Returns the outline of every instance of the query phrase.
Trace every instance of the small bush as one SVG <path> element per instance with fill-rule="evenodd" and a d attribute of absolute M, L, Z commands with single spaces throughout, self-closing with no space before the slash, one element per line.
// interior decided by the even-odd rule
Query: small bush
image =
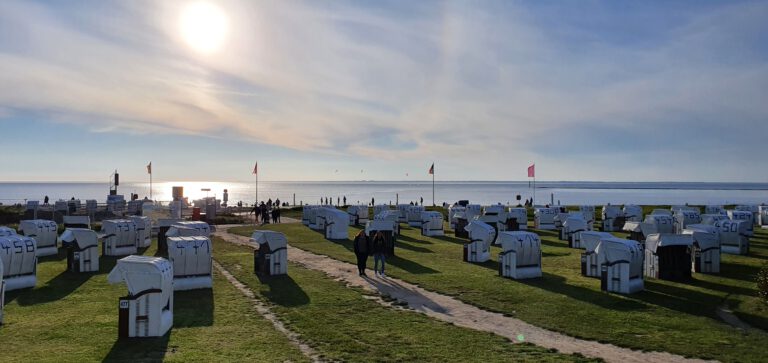
<path fill-rule="evenodd" d="M 765 303 L 768 303 L 768 264 L 765 264 L 758 273 L 757 278 L 757 286 L 759 295 Z"/>

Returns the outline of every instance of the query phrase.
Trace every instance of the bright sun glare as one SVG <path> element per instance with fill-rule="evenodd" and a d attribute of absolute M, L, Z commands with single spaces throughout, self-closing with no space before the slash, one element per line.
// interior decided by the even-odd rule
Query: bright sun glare
<path fill-rule="evenodd" d="M 182 37 L 187 44 L 195 50 L 202 53 L 211 53 L 215 52 L 221 48 L 226 38 L 229 29 L 228 18 L 222 9 L 215 5 L 207 2 L 196 2 L 188 5 L 183 9 L 180 18 L 180 25 Z"/>

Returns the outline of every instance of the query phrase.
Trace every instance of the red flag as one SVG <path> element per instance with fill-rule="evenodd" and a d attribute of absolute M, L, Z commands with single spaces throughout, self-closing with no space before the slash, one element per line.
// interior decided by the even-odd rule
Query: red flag
<path fill-rule="evenodd" d="M 535 177 L 535 164 L 533 164 L 529 166 L 527 170 L 528 174 L 528 177 Z"/>
<path fill-rule="evenodd" d="M 258 164 L 257 162 L 255 165 L 252 173 L 255 174 L 257 174 L 257 170 Z"/>
<path fill-rule="evenodd" d="M 435 174 L 434 173 L 434 163 L 433 163 L 428 172 L 431 175 Z"/>
<path fill-rule="evenodd" d="M 146 165 L 147 169 L 148 174 L 152 174 L 152 164 L 151 161 L 147 166 Z"/>

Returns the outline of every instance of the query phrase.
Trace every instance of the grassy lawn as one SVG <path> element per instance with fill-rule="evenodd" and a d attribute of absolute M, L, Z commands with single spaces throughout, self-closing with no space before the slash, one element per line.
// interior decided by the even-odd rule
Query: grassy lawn
<path fill-rule="evenodd" d="M 214 290 L 200 290 L 175 293 L 174 327 L 165 337 L 128 340 L 117 340 L 118 297 L 126 295 L 125 284 L 109 285 L 105 277 L 115 264 L 116 258 L 102 257 L 100 274 L 78 274 L 64 273 L 66 260 L 46 257 L 38 265 L 38 284 L 34 289 L 6 293 L 5 325 L 0 328 L 0 355 L 3 362 L 84 361 L 255 361 L 263 362 L 307 361 L 300 351 L 269 323 L 256 313 L 248 300 L 219 274 L 215 274 Z M 155 254 L 153 249 L 144 254 Z"/>
<path fill-rule="evenodd" d="M 755 276 L 759 268 L 768 258 L 768 236 L 763 229 L 752 241 L 750 256 L 723 255 L 722 275 L 696 274 L 690 283 L 678 283 L 649 279 L 643 292 L 628 296 L 605 293 L 599 290 L 599 280 L 580 276 L 580 250 L 570 249 L 565 242 L 559 241 L 554 231 L 536 231 L 542 236 L 544 277 L 540 279 L 516 281 L 498 277 L 496 257 L 500 249 L 494 247 L 493 260 L 481 265 L 461 262 L 463 240 L 451 237 L 423 238 L 417 230 L 402 225 L 403 234 L 398 241 L 397 256 L 388 261 L 387 273 L 425 288 L 447 294 L 488 310 L 502 312 L 539 326 L 578 337 L 606 342 L 637 349 L 666 351 L 682 355 L 731 361 L 759 361 L 764 359 L 764 347 L 768 345 L 768 333 L 756 330 L 741 332 L 721 322 L 715 315 L 716 307 L 726 302 L 748 323 L 766 328 L 767 307 L 756 299 Z M 354 263 L 350 240 L 327 241 L 321 235 L 300 224 L 282 224 L 265 227 L 286 233 L 293 246 Z M 232 232 L 249 235 L 253 227 L 237 227 Z M 350 227 L 350 237 L 357 233 L 358 228 Z"/>
<path fill-rule="evenodd" d="M 364 291 L 346 286 L 329 278 L 323 273 L 306 269 L 291 262 L 288 275 L 260 280 L 253 272 L 253 254 L 250 248 L 226 243 L 217 238 L 214 244 L 215 259 L 255 292 L 259 298 L 272 304 L 272 310 L 294 331 L 298 333 L 326 359 L 357 362 L 388 361 L 443 362 L 492 361 L 581 361 L 585 359 L 570 355 L 562 355 L 528 344 L 511 344 L 504 338 L 491 334 L 458 327 L 429 318 L 422 314 L 385 307 L 367 298 Z"/>

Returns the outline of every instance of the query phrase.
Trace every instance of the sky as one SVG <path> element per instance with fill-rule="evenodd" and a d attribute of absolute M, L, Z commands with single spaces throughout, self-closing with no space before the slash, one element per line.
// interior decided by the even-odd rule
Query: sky
<path fill-rule="evenodd" d="M 768 20 L 768 1 L 248 1 L 26 1 L 4 0 L 0 2 L 0 133 L 5 151 L 0 154 L 0 181 L 103 181 L 117 168 L 123 181 L 146 181 L 146 164 L 152 161 L 154 181 L 179 180 L 248 181 L 257 160 L 260 180 L 429 180 L 428 169 L 434 161 L 437 180 L 526 180 L 526 167 L 535 162 L 538 180 L 768 182 Z M 190 9 L 202 9 L 204 14 L 190 20 Z"/>

